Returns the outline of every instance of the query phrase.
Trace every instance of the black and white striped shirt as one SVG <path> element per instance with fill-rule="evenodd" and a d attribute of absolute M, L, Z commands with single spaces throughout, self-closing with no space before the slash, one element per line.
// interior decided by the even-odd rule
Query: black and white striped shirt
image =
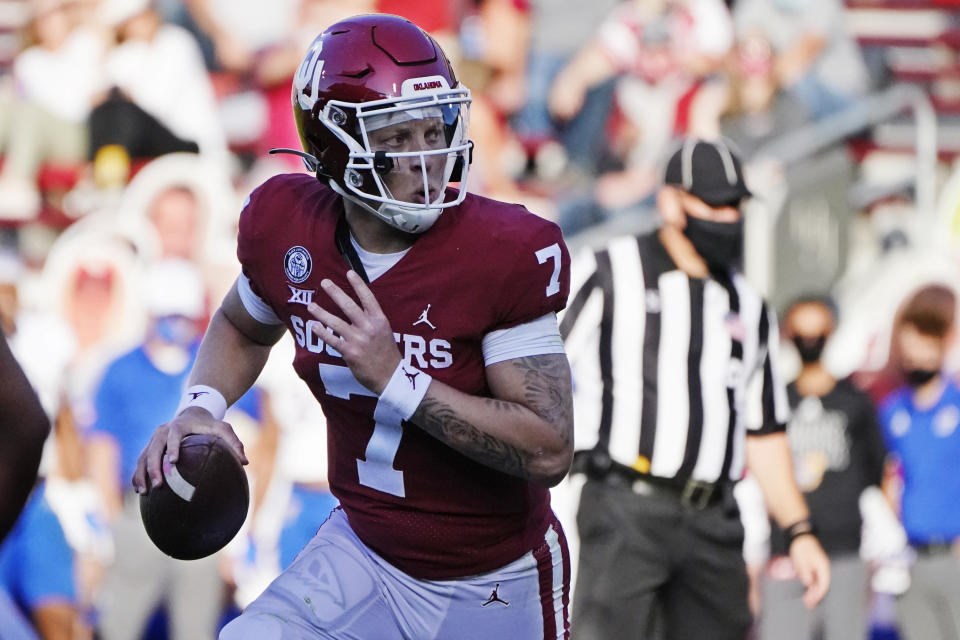
<path fill-rule="evenodd" d="M 572 265 L 572 297 L 560 326 L 574 373 L 576 450 L 606 449 L 614 461 L 658 477 L 714 483 L 724 479 L 739 480 L 743 472 L 745 435 L 783 431 L 790 412 L 784 386 L 774 365 L 778 342 L 775 316 L 739 273 L 729 278 L 691 278 L 675 265 L 657 235 L 621 236 L 609 241 L 603 249 L 584 251 Z"/>

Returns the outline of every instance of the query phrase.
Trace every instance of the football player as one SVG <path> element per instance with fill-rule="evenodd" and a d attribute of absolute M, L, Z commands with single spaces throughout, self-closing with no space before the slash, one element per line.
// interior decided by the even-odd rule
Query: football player
<path fill-rule="evenodd" d="M 242 272 L 208 328 L 177 417 L 157 429 L 141 457 L 132 482 L 139 493 L 162 483 L 161 457 L 175 460 L 180 439 L 191 432 L 221 435 L 242 458 L 243 446 L 223 417 L 225 407 L 253 383 L 277 337 L 288 330 L 298 344 L 293 366 L 322 406 L 328 419 L 329 483 L 340 503 L 290 567 L 221 634 L 222 639 L 262 637 L 379 639 L 566 638 L 569 562 L 562 530 L 550 507 L 548 489 L 566 476 L 572 457 L 571 380 L 556 320 L 569 291 L 569 257 L 558 227 L 518 207 L 466 193 L 471 144 L 466 135 L 470 98 L 437 43 L 417 26 L 396 16 L 366 15 L 334 23 L 313 42 L 294 79 L 292 101 L 306 165 L 317 175 L 293 174 L 271 178 L 252 193 L 240 217 L 238 248 Z"/>
<path fill-rule="evenodd" d="M 50 423 L 37 396 L 9 347 L 3 328 L 0 322 L 0 434 L 5 444 L 0 453 L 0 543 L 4 539 L 15 523 L 36 483 L 38 469 L 44 444 L 50 430 Z"/>

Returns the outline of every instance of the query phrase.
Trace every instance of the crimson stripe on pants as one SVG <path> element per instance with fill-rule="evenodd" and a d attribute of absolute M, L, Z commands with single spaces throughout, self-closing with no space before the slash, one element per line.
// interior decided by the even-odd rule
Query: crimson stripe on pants
<path fill-rule="evenodd" d="M 560 636 L 565 640 L 569 638 L 569 618 L 568 614 L 569 596 L 570 565 L 568 551 L 562 528 L 555 518 L 546 534 L 544 543 L 534 551 L 538 572 L 540 597 L 543 617 L 544 640 L 556 640 Z M 559 576 L 554 573 L 554 565 L 559 560 Z M 562 628 L 562 635 L 558 636 L 558 621 Z"/>
<path fill-rule="evenodd" d="M 570 634 L 569 611 L 570 598 L 571 566 L 568 544 L 563 530 L 559 520 L 555 520 L 555 526 L 559 536 L 563 575 L 562 608 L 564 631 L 564 639 L 569 640 Z"/>

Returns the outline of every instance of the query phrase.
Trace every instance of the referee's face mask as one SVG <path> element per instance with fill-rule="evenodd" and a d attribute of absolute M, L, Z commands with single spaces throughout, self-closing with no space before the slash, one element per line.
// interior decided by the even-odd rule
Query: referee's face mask
<path fill-rule="evenodd" d="M 683 232 L 690 241 L 697 253 L 701 256 L 711 269 L 727 269 L 740 266 L 742 261 L 744 240 L 744 224 L 742 216 L 734 221 L 724 222 L 698 217 L 685 208 L 686 223 Z"/>

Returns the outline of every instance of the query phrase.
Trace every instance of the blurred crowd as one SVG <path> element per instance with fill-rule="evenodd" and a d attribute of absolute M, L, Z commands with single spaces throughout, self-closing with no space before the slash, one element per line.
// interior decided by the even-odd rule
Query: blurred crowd
<path fill-rule="evenodd" d="M 786 134 L 855 114 L 891 83 L 884 61 L 862 46 L 847 27 L 844 0 L 593 0 L 380 0 L 4 0 L 0 13 L 0 322 L 54 424 L 35 493 L 0 554 L 0 638 L 205 638 L 256 596 L 308 540 L 336 501 L 326 488 L 324 418 L 306 387 L 293 377 L 293 344 L 281 341 L 256 387 L 227 413 L 251 458 L 252 515 L 241 534 L 222 554 L 189 564 L 166 558 L 145 538 L 129 476 L 153 428 L 172 415 L 208 318 L 236 277 L 235 226 L 246 195 L 275 173 L 304 170 L 296 156 L 267 154 L 270 148 L 301 148 L 289 107 L 291 80 L 309 43 L 327 25 L 351 14 L 376 11 L 406 15 L 440 40 L 472 96 L 470 137 L 476 144 L 469 190 L 514 202 L 559 223 L 571 243 L 614 224 L 653 228 L 658 222 L 652 204 L 664 161 L 680 136 L 725 137 L 742 152 L 762 208 L 775 209 L 788 169 L 761 153 Z M 942 555 L 960 567 L 960 526 L 954 527 L 960 471 L 947 457 L 917 476 L 919 450 L 905 444 L 912 414 L 931 414 L 935 433 L 947 441 L 960 421 L 956 384 L 955 299 L 959 263 L 954 253 L 959 227 L 917 227 L 912 191 L 880 170 L 880 188 L 842 204 L 846 241 L 864 249 L 848 260 L 851 277 L 803 283 L 810 293 L 839 296 L 808 329 L 794 316 L 784 324 L 785 367 L 814 376 L 797 388 L 798 421 L 790 440 L 803 451 L 803 424 L 816 423 L 837 380 L 870 391 L 867 436 L 842 434 L 841 450 L 865 446 L 864 485 L 880 488 L 891 515 L 869 497 L 881 525 L 864 556 L 859 528 L 868 518 L 853 518 L 857 541 L 844 540 L 837 551 L 854 559 L 863 627 L 896 637 L 895 598 L 910 593 L 910 579 L 950 601 L 960 590 Z M 784 565 L 761 515 L 746 548 L 757 583 L 755 609 L 791 598 L 772 587 Z M 810 370 L 803 337 L 825 344 L 832 335 L 823 363 L 832 384 Z M 815 491 L 833 459 L 807 453 L 807 487 Z M 857 130 L 841 141 L 845 149 L 862 149 L 869 135 Z M 935 286 L 934 303 L 909 297 L 922 286 Z M 950 163 L 940 163 L 941 185 L 950 183 Z M 914 588 L 913 611 L 923 610 L 925 598 Z M 825 499 L 826 514 L 848 508 Z M 781 637 L 759 625 L 761 638 Z M 917 405 L 910 393 L 929 390 Z"/>

